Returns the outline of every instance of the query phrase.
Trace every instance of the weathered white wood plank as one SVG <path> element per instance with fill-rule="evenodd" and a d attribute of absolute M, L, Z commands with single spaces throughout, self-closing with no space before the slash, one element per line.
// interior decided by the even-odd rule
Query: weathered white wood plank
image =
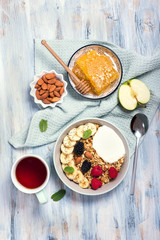
<path fill-rule="evenodd" d="M 20 1 L 0 0 L 0 70 L 1 74 L 0 101 L 1 112 L 0 117 L 1 126 L 0 143 L 0 174 L 1 178 L 0 191 L 0 239 L 25 240 L 31 239 L 36 240 L 46 239 L 81 240 L 132 239 L 158 240 L 160 236 L 160 204 L 159 200 L 160 192 L 159 184 L 160 180 L 159 170 L 160 154 L 160 137 L 156 135 L 160 128 L 160 108 L 156 114 L 143 143 L 140 148 L 137 174 L 135 199 L 129 196 L 132 165 L 130 165 L 129 171 L 124 181 L 113 191 L 103 196 L 95 197 L 86 197 L 73 192 L 64 186 L 57 176 L 53 167 L 52 158 L 53 144 L 39 148 L 14 150 L 7 142 L 10 136 L 24 126 L 31 118 L 37 109 L 29 95 L 29 83 L 33 80 L 34 70 L 33 38 L 62 39 L 93 39 L 111 41 L 123 47 L 134 50 L 142 54 L 152 54 L 160 42 L 159 38 L 160 6 L 157 0 L 143 1 L 131 1 L 123 0 L 119 1 L 103 0 L 94 1 L 88 0 L 54 0 Z M 10 172 L 11 166 L 15 159 L 25 153 L 34 153 L 44 157 L 51 167 L 51 179 L 46 189 L 49 197 L 54 192 L 62 188 L 66 189 L 67 193 L 64 199 L 56 203 L 50 201 L 44 206 L 39 205 L 34 195 L 25 195 L 14 188 L 10 180 Z"/>

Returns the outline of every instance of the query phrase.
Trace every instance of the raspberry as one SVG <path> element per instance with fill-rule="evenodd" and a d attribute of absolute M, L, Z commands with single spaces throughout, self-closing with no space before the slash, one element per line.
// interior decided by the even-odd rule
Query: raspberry
<path fill-rule="evenodd" d="M 113 167 L 112 166 L 109 170 L 109 176 L 114 179 L 115 178 L 117 177 L 118 173 L 118 171 Z"/>
<path fill-rule="evenodd" d="M 98 179 L 94 178 L 94 180 L 93 178 L 91 182 L 92 188 L 93 189 L 95 190 L 101 187 L 102 186 L 102 182 Z"/>
<path fill-rule="evenodd" d="M 83 174 L 89 171 L 91 167 L 91 162 L 89 162 L 86 160 L 85 160 L 82 165 L 81 168 L 81 170 Z"/>
<path fill-rule="evenodd" d="M 97 165 L 98 166 L 94 166 L 91 172 L 91 176 L 96 177 L 100 176 L 101 175 L 103 171 L 101 167 Z"/>
<path fill-rule="evenodd" d="M 84 150 L 84 143 L 79 141 L 74 147 L 74 151 L 75 155 L 80 156 L 83 154 Z"/>

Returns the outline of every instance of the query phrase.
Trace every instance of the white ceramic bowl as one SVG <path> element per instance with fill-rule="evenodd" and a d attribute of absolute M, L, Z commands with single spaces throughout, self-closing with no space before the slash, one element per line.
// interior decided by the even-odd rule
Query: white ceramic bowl
<path fill-rule="evenodd" d="M 69 82 L 74 90 L 80 95 L 85 98 L 91 99 L 94 100 L 102 99 L 109 96 L 110 95 L 117 89 L 122 79 L 123 74 L 123 70 L 121 62 L 119 58 L 114 51 L 107 47 L 103 45 L 97 44 L 90 44 L 85 46 L 84 46 L 77 50 L 71 57 L 68 64 L 68 67 L 72 70 L 75 63 L 84 53 L 86 53 L 91 50 L 94 50 L 99 53 L 103 55 L 109 56 L 113 64 L 114 68 L 118 71 L 119 75 L 119 76 L 103 93 L 99 95 L 88 94 L 84 95 L 79 92 L 75 87 L 75 85 L 69 75 L 68 73 L 68 78 Z"/>
<path fill-rule="evenodd" d="M 54 164 L 57 174 L 64 184 L 74 191 L 84 195 L 100 195 L 110 191 L 111 190 L 118 186 L 124 178 L 127 172 L 129 165 L 129 152 L 128 145 L 125 138 L 124 137 L 120 131 L 113 125 L 105 120 L 93 118 L 94 119 L 87 119 L 81 120 L 72 124 L 65 129 L 58 139 L 55 146 L 53 156 Z M 88 189 L 84 189 L 74 182 L 68 179 L 62 169 L 60 159 L 61 150 L 60 149 L 64 138 L 72 128 L 75 128 L 81 125 L 88 123 L 88 122 L 95 123 L 100 125 L 104 125 L 114 130 L 121 139 L 124 145 L 125 149 L 125 159 L 121 169 L 118 175 L 115 179 L 104 185 L 100 188 L 96 190 Z"/>
<path fill-rule="evenodd" d="M 43 70 L 41 73 L 34 76 L 34 80 L 30 85 L 31 89 L 30 94 L 32 97 L 33 95 L 34 101 L 40 108 L 44 108 L 49 107 L 54 108 L 58 103 L 62 103 L 63 102 L 63 98 L 67 95 L 67 89 L 66 91 L 67 83 L 64 79 L 62 74 L 59 74 L 54 70 L 49 71 Z M 48 104 L 44 104 L 40 99 L 39 101 L 36 97 L 36 90 L 35 86 L 38 80 L 45 74 L 47 74 L 48 73 L 55 73 L 56 77 L 62 82 L 64 83 L 64 91 L 59 101 L 54 103 Z"/>

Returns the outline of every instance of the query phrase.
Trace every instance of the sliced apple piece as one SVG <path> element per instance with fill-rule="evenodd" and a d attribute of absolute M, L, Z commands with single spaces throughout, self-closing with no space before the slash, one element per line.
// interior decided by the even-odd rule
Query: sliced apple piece
<path fill-rule="evenodd" d="M 141 81 L 137 79 L 133 79 L 126 82 L 120 86 L 118 95 L 119 99 L 120 102 L 123 107 L 128 110 L 133 110 L 139 105 L 145 107 L 141 104 L 145 104 L 149 101 L 150 97 L 150 92 L 147 86 Z"/>
<path fill-rule="evenodd" d="M 125 84 L 124 84 L 120 87 L 119 92 L 119 100 L 121 104 L 125 109 L 130 110 L 134 110 L 137 106 L 137 101 L 135 97 L 134 97 L 131 89 L 129 85 Z"/>
<path fill-rule="evenodd" d="M 137 79 L 134 79 L 130 81 L 130 86 L 135 93 L 136 93 L 136 97 L 139 103 L 146 104 L 150 99 L 150 92 L 147 86 L 141 81 Z"/>

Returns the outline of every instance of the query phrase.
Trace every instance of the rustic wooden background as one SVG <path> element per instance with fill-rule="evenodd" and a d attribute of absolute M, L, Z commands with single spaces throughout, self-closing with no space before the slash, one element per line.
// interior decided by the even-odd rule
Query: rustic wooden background
<path fill-rule="evenodd" d="M 142 240 L 160 239 L 160 131 L 160 107 L 156 113 L 148 132 L 140 148 L 138 166 L 135 197 L 131 198 L 129 194 L 130 188 L 132 164 L 124 181 L 114 190 L 107 194 L 97 197 L 82 196 L 66 188 L 59 179 L 55 172 L 52 161 L 53 144 L 38 148 L 14 150 L 8 143 L 8 139 L 28 122 L 37 110 L 29 94 L 29 83 L 33 80 L 34 70 L 34 58 L 33 39 L 94 39 L 114 42 L 122 47 L 134 50 L 144 55 L 152 55 L 160 42 L 160 0 L 107 0 L 38 0 L 34 1 L 28 0 L 0 0 L 0 107 L 0 178 L 0 240 L 126 240 Z M 67 190 L 66 196 L 60 201 L 55 203 L 50 200 L 47 204 L 41 206 L 34 195 L 27 195 L 17 191 L 11 182 L 10 175 L 11 166 L 16 159 L 24 153 L 33 153 L 38 154 L 46 159 L 51 167 L 52 172 L 49 184 L 46 189 L 49 199 L 51 194 L 63 187 Z"/>

